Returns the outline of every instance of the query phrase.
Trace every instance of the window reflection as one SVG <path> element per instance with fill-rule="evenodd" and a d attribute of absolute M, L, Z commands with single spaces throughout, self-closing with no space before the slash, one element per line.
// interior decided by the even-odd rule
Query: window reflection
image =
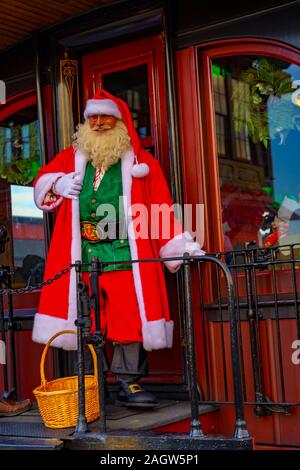
<path fill-rule="evenodd" d="M 124 100 L 128 105 L 131 112 L 135 127 L 141 139 L 142 145 L 147 148 L 153 153 L 154 149 L 151 134 L 150 114 L 148 84 L 148 66 L 146 64 L 135 67 L 132 67 L 125 70 L 118 71 L 104 75 L 104 88 L 114 95 Z"/>
<path fill-rule="evenodd" d="M 36 177 L 40 164 L 40 156 L 39 133 L 37 115 L 35 105 L 22 110 L 0 123 L 0 197 L 1 201 L 0 222 L 8 230 L 9 240 L 0 256 L 0 263 L 12 267 L 14 272 L 14 287 L 33 285 L 43 280 L 45 254 L 44 253 L 44 240 L 43 217 L 42 212 L 34 205 L 32 181 Z"/>
<path fill-rule="evenodd" d="M 8 183 L 23 184 L 30 184 L 37 174 L 38 169 L 40 165 L 40 149 L 38 125 L 38 121 L 36 117 L 36 108 L 32 106 L 21 111 L 0 124 L 0 172 L 1 178 L 6 179 Z"/>
<path fill-rule="evenodd" d="M 244 56 L 216 59 L 212 65 L 216 128 L 222 209 L 222 216 L 225 250 L 242 249 L 246 243 L 254 240 L 259 247 L 273 247 L 291 243 L 300 243 L 300 161 L 299 157 L 300 137 L 300 67 L 272 58 Z"/>
<path fill-rule="evenodd" d="M 15 283 L 22 284 L 33 285 L 43 280 L 44 264 L 44 241 L 43 216 L 42 211 L 37 208 L 33 203 L 33 188 L 21 186 L 11 185 L 12 224 L 13 246 L 15 274 Z"/>

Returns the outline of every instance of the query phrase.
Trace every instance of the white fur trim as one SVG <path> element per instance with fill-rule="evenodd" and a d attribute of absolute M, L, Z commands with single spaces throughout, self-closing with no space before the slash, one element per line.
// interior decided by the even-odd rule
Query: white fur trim
<path fill-rule="evenodd" d="M 133 148 L 132 150 L 127 151 L 121 160 L 122 164 L 122 175 L 123 195 L 123 199 L 126 206 L 124 209 L 126 220 L 127 228 L 132 226 L 131 200 L 131 196 L 132 178 L 131 172 L 134 161 L 134 157 Z M 145 308 L 139 265 L 139 263 L 132 263 L 132 269 L 139 310 L 141 321 L 143 327 L 147 322 Z M 128 237 L 131 255 L 132 260 L 138 260 L 137 244 L 135 239 L 130 232 Z"/>
<path fill-rule="evenodd" d="M 177 257 L 183 256 L 184 253 L 194 254 L 198 256 L 205 254 L 205 252 L 201 250 L 200 246 L 198 242 L 194 242 L 192 237 L 189 232 L 185 231 L 167 242 L 160 250 L 159 254 L 160 258 Z M 171 260 L 163 262 L 170 272 L 174 273 L 178 271 L 183 262 L 182 260 Z"/>
<path fill-rule="evenodd" d="M 173 343 L 173 336 L 174 322 L 172 321 L 166 322 L 165 319 L 155 320 L 157 321 L 150 321 L 146 323 L 142 326 L 143 342 L 144 350 L 149 351 L 166 348 L 171 348 Z"/>
<path fill-rule="evenodd" d="M 1 365 L 5 365 L 6 363 L 6 346 L 4 342 L 5 341 L 0 341 L 0 363 Z"/>
<path fill-rule="evenodd" d="M 173 320 L 170 320 L 165 323 L 166 336 L 167 344 L 166 348 L 172 348 L 173 344 L 173 340 L 174 324 Z"/>
<path fill-rule="evenodd" d="M 133 177 L 140 178 L 144 177 L 148 175 L 150 170 L 148 165 L 145 163 L 140 163 L 142 164 L 137 164 L 133 165 L 131 172 L 131 173 Z"/>
<path fill-rule="evenodd" d="M 75 323 L 77 316 L 76 276 L 75 268 L 72 268 L 70 273 L 68 307 L 68 315 L 66 320 L 44 314 L 37 313 L 35 317 L 32 340 L 39 343 L 46 343 L 52 335 L 62 330 L 69 329 L 76 330 Z M 71 251 L 71 263 L 75 263 L 75 261 L 80 260 L 81 262 L 81 242 L 80 225 L 79 200 L 72 199 L 72 228 Z M 69 335 L 62 335 L 53 342 L 53 346 L 62 348 L 68 350 L 77 350 L 77 342 L 76 337 Z M 79 180 L 83 182 L 87 160 L 86 156 L 77 150 L 75 153 L 75 171 L 80 172 Z"/>
<path fill-rule="evenodd" d="M 89 99 L 86 103 L 86 107 L 84 113 L 84 118 L 87 119 L 89 115 L 98 114 L 104 114 L 114 116 L 119 119 L 121 119 L 121 114 L 117 105 L 113 100 L 107 99 Z"/>
<path fill-rule="evenodd" d="M 46 344 L 51 337 L 56 333 L 63 330 L 72 330 L 77 331 L 76 327 L 74 323 L 74 319 L 70 320 L 66 320 L 44 314 L 36 313 L 34 321 L 34 325 L 32 335 L 32 341 L 39 343 Z M 69 334 L 65 334 L 60 336 L 53 341 L 52 346 L 65 349 L 66 350 L 77 350 L 77 336 Z"/>
<path fill-rule="evenodd" d="M 172 347 L 173 337 L 173 321 L 166 322 L 164 318 L 156 321 L 147 321 L 143 291 L 139 265 L 139 263 L 132 263 L 132 269 L 139 310 L 142 326 L 143 345 L 145 350 L 149 351 L 163 348 Z M 132 149 L 126 153 L 122 159 L 122 173 L 123 195 L 124 204 L 127 204 L 124 208 L 125 215 L 126 217 L 127 227 L 132 227 L 131 198 L 132 176 L 132 169 L 134 162 L 134 154 Z M 131 255 L 132 260 L 139 260 L 136 240 L 130 230 L 128 237 Z"/>
<path fill-rule="evenodd" d="M 38 180 L 34 188 L 34 199 L 36 206 L 40 209 L 44 211 L 48 211 L 48 212 L 52 211 L 62 203 L 63 197 L 59 197 L 56 202 L 49 206 L 44 204 L 44 200 L 46 195 L 51 189 L 53 184 L 58 177 L 66 175 L 62 172 L 58 172 L 56 173 L 48 173 L 41 176 Z"/>

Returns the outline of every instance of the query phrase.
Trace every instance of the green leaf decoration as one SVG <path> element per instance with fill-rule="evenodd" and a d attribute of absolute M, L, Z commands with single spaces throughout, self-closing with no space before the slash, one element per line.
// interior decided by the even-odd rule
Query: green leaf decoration
<path fill-rule="evenodd" d="M 28 134 L 24 136 L 22 132 L 22 126 L 18 125 L 11 128 L 9 140 L 7 136 L 7 129 L 3 127 L 0 127 L 0 177 L 7 180 L 8 183 L 14 184 L 27 185 L 31 184 L 37 175 L 40 165 L 40 149 L 38 135 L 38 121 L 33 121 L 28 124 Z M 28 159 L 28 154 L 24 157 L 24 146 L 28 144 L 27 151 L 30 155 Z M 10 146 L 9 159 L 8 157 L 6 147 L 8 143 Z"/>
<path fill-rule="evenodd" d="M 40 164 L 39 163 L 39 159 L 32 160 L 33 159 L 21 159 L 11 164 L 7 163 L 0 163 L 0 177 L 7 180 L 8 183 L 14 184 L 27 185 L 31 184 L 34 179 L 37 175 Z"/>
<path fill-rule="evenodd" d="M 266 58 L 256 59 L 253 65 L 242 72 L 239 78 L 235 83 L 234 91 L 232 95 L 233 107 L 233 118 L 235 131 L 239 133 L 246 124 L 248 134 L 254 143 L 261 143 L 268 149 L 269 141 L 279 135 L 280 139 L 280 143 L 283 143 L 289 132 L 293 129 L 300 130 L 299 119 L 300 121 L 300 108 L 294 105 L 291 99 L 291 95 L 296 90 L 292 86 L 292 77 Z"/>

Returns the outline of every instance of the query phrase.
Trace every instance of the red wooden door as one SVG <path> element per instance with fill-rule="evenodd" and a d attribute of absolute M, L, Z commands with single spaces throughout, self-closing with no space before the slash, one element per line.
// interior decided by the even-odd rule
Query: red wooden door
<path fill-rule="evenodd" d="M 297 49 L 274 41 L 254 39 L 221 40 L 205 45 L 180 51 L 178 57 L 179 94 L 181 109 L 183 168 L 186 197 L 194 203 L 201 202 L 205 204 L 206 237 L 204 247 L 208 251 L 234 253 L 245 248 L 245 242 L 255 240 L 259 248 L 265 248 L 275 239 L 274 248 L 278 248 L 282 260 L 297 258 L 300 240 L 299 226 L 291 216 L 292 209 L 297 216 L 300 205 L 298 148 L 300 144 L 298 122 L 300 111 L 297 99 L 300 74 L 300 55 Z M 299 404 L 298 364 L 291 361 L 292 346 L 299 336 L 299 308 L 297 305 L 289 318 L 283 306 L 280 311 L 275 307 L 262 315 L 257 334 L 261 349 L 261 367 L 266 396 L 274 402 Z M 299 437 L 294 433 L 300 418 L 299 407 L 290 408 L 291 415 L 275 414 L 262 418 L 253 413 L 253 403 L 256 399 L 253 381 L 252 351 L 250 345 L 249 318 L 246 316 L 239 321 L 243 360 L 244 390 L 248 427 L 257 442 L 291 445 L 299 445 Z M 225 384 L 232 398 L 229 331 L 228 323 L 213 320 L 202 311 L 208 340 L 210 376 L 205 378 L 203 356 L 198 348 L 199 377 L 206 397 L 227 401 L 223 373 L 229 381 Z M 299 264 L 283 263 L 274 269 L 257 270 L 255 278 L 255 294 L 261 303 L 269 298 L 299 298 Z M 203 283 L 205 302 L 211 305 L 218 296 L 214 277 L 208 272 Z M 246 298 L 245 275 L 241 270 L 234 278 L 236 296 L 241 300 Z M 226 404 L 220 419 L 220 431 L 227 432 L 232 418 L 230 407 Z M 196 334 L 199 346 L 204 342 L 203 336 Z M 282 247 L 294 243 L 294 250 Z M 231 266 L 235 264 L 225 257 L 225 261 Z M 281 229 L 277 238 L 275 238 L 277 227 Z M 226 298 L 225 289 L 221 295 Z"/>
<path fill-rule="evenodd" d="M 158 35 L 85 55 L 82 59 L 82 64 L 84 100 L 91 98 L 94 92 L 100 87 L 125 100 L 130 108 L 135 125 L 141 140 L 142 146 L 148 150 L 159 160 L 169 184 L 170 182 L 170 170 L 167 115 L 166 94 L 164 68 L 165 68 L 164 59 L 163 38 Z M 175 340 L 173 349 L 153 352 L 149 354 L 150 374 L 146 381 L 169 384 L 181 384 L 183 380 L 181 357 L 179 320 L 176 287 L 176 277 L 167 276 L 167 282 L 172 316 L 175 323 Z"/>

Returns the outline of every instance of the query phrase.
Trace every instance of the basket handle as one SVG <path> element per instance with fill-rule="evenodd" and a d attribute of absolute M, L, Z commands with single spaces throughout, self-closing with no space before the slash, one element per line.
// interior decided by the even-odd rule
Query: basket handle
<path fill-rule="evenodd" d="M 63 330 L 61 331 L 56 333 L 49 339 L 44 348 L 41 358 L 40 367 L 41 385 L 45 386 L 47 382 L 46 378 L 45 377 L 45 370 L 44 368 L 46 356 L 50 346 L 53 341 L 59 336 L 63 334 L 70 334 L 77 335 L 77 332 L 73 330 Z M 94 347 L 89 344 L 88 344 L 92 357 L 93 361 L 94 373 L 94 375 L 98 384 L 98 377 L 97 356 Z"/>

